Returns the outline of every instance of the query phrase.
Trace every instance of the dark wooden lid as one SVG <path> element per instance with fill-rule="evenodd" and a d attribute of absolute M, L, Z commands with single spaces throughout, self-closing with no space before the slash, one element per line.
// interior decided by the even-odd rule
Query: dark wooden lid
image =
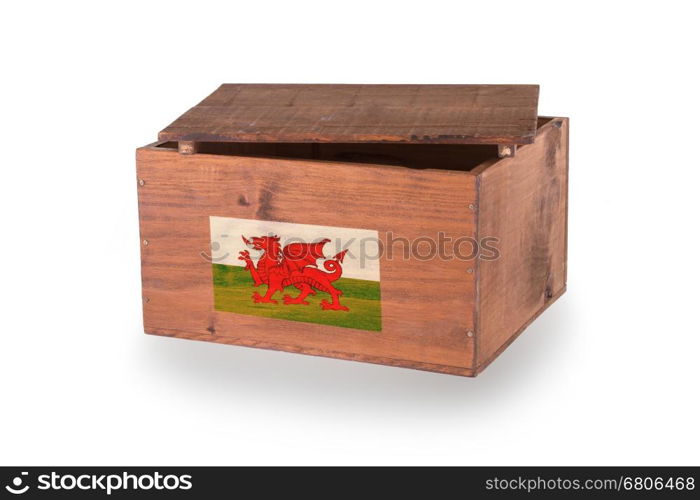
<path fill-rule="evenodd" d="M 536 131 L 539 85 L 341 85 L 271 84 L 224 84 L 208 97 L 159 133 L 159 140 L 176 141 L 226 142 L 333 142 L 346 143 L 369 142 L 479 144 L 525 144 L 533 142 Z"/>

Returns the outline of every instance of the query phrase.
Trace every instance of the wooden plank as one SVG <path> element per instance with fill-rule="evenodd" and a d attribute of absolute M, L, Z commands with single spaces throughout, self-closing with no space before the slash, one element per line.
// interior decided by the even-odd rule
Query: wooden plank
<path fill-rule="evenodd" d="M 273 343 L 244 337 L 214 336 L 208 333 L 202 334 L 190 331 L 180 331 L 173 329 L 167 329 L 149 328 L 146 333 L 168 337 L 211 342 L 223 344 L 289 352 L 300 354 L 333 358 L 361 362 L 413 369 L 460 376 L 472 377 L 476 375 L 475 369 L 459 366 L 451 366 L 440 364 L 423 363 L 415 361 L 369 355 L 345 351 L 331 351 L 313 347 L 306 347 L 302 348 L 294 344 L 285 344 Z"/>
<path fill-rule="evenodd" d="M 466 172 L 428 170 L 361 164 L 334 163 L 332 167 L 321 161 L 239 157 L 206 154 L 180 155 L 176 151 L 147 147 L 137 150 L 138 178 L 145 181 L 139 188 L 140 236 L 150 244 L 141 246 L 145 328 L 149 333 L 372 362 L 463 375 L 473 375 L 474 339 L 466 333 L 474 329 L 475 278 L 466 271 L 471 264 L 458 260 L 401 258 L 401 246 L 390 260 L 385 253 L 381 260 L 381 289 L 382 331 L 373 332 L 214 311 L 211 264 L 199 254 L 209 250 L 209 215 L 377 230 L 386 249 L 389 233 L 413 241 L 420 237 L 439 238 L 439 231 L 452 239 L 477 235 L 474 211 L 467 208 L 476 201 L 476 177 Z"/>
<path fill-rule="evenodd" d="M 199 104 L 181 116 L 159 134 L 159 139 L 172 141 L 231 142 L 337 142 L 341 143 L 372 142 L 478 144 L 527 144 L 533 141 L 536 130 L 539 86 L 535 85 L 267 85 L 225 84 Z"/>
<path fill-rule="evenodd" d="M 497 260 L 479 260 L 478 266 L 477 371 L 481 370 L 551 303 L 564 292 L 566 285 L 566 241 L 568 169 L 568 118 L 556 118 L 543 125 L 537 135 L 535 143 L 518 149 L 517 157 L 503 159 L 480 172 L 478 176 L 478 238 L 497 237 L 500 256 Z"/>

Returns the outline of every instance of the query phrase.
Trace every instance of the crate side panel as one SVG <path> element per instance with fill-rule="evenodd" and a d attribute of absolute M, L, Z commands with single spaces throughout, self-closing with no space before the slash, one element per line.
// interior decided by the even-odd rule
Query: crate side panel
<path fill-rule="evenodd" d="M 468 375 L 473 364 L 474 340 L 465 334 L 474 327 L 473 309 L 475 293 L 474 277 L 465 270 L 474 264 L 457 259 L 403 257 L 402 245 L 394 243 L 393 254 L 389 259 L 390 233 L 395 241 L 404 238 L 412 242 L 424 237 L 438 240 L 440 231 L 448 238 L 476 237 L 474 213 L 468 207 L 476 198 L 475 177 L 466 173 L 303 161 L 206 155 L 180 155 L 175 152 L 142 147 L 137 154 L 138 177 L 145 182 L 139 189 L 141 237 L 149 243 L 142 247 L 142 266 L 145 328 L 149 332 L 205 340 L 398 365 Z M 382 331 L 369 331 L 214 311 L 210 249 L 209 216 L 377 230 L 385 249 L 380 261 Z M 421 245 L 421 256 L 428 247 Z"/>
<path fill-rule="evenodd" d="M 568 119 L 557 118 L 540 129 L 534 144 L 519 148 L 515 157 L 504 159 L 481 173 L 479 181 L 479 237 L 498 237 L 499 258 L 495 260 L 480 260 L 479 265 L 479 303 L 477 364 L 481 366 L 490 361 L 531 321 L 566 289 L 566 243 L 568 171 Z"/>

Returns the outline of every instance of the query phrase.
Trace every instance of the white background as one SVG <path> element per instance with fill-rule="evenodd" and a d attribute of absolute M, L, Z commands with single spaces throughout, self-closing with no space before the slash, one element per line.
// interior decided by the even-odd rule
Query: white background
<path fill-rule="evenodd" d="M 11 2 L 4 5 L 0 33 L 2 60 L 0 127 L 2 141 L 0 365 L 0 463 L 7 464 L 698 464 L 699 436 L 698 220 L 699 214 L 697 17 L 689 2 L 478 2 L 199 2 Z M 569 291 L 479 377 L 470 379 L 305 356 L 147 336 L 142 333 L 134 148 L 155 140 L 157 132 L 223 82 L 541 83 L 540 114 L 571 116 Z"/>

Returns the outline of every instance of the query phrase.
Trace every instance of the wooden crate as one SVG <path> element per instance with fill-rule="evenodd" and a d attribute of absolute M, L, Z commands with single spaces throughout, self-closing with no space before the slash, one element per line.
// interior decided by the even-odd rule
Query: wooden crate
<path fill-rule="evenodd" d="M 538 87 L 530 85 L 224 85 L 161 132 L 158 142 L 137 149 L 137 161 L 145 332 L 153 334 L 348 359 L 469 376 L 477 375 L 565 290 L 568 159 L 568 118 L 537 118 Z"/>

